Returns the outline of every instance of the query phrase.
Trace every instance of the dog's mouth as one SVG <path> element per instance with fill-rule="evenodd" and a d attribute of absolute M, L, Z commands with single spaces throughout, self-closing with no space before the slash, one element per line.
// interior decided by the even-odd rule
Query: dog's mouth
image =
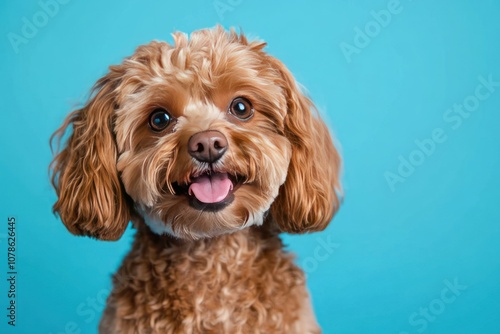
<path fill-rule="evenodd" d="M 174 183 L 173 186 L 176 195 L 187 196 L 190 206 L 198 210 L 215 212 L 223 209 L 231 203 L 234 199 L 234 191 L 242 184 L 240 177 L 224 172 L 216 172 L 208 170 L 200 175 L 191 177 L 191 182 L 184 184 Z"/>

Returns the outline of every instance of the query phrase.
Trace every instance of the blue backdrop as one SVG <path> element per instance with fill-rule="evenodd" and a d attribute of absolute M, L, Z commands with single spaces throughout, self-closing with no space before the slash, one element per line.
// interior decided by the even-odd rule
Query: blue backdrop
<path fill-rule="evenodd" d="M 305 269 L 319 322 L 326 333 L 500 333 L 500 153 L 500 5 L 499 1 L 349 0 L 308 2 L 231 0 L 175 2 L 163 1 L 131 1 L 32 0 L 28 1 L 3 1 L 0 7 L 0 62 L 1 66 L 0 107 L 1 170 L 0 179 L 0 333 L 94 333 L 110 286 L 110 277 L 129 248 L 133 233 L 130 229 L 119 242 L 109 243 L 71 236 L 50 211 L 56 197 L 48 182 L 47 167 L 52 158 L 47 140 L 73 106 L 83 102 L 90 87 L 113 64 L 132 53 L 136 46 L 157 39 L 171 41 L 170 32 L 177 30 L 188 32 L 217 24 L 240 27 L 249 35 L 267 40 L 269 52 L 282 60 L 309 91 L 341 145 L 344 164 L 345 199 L 341 210 L 325 232 L 304 236 L 284 236 L 290 249 L 298 254 L 298 263 Z M 9 288 L 7 237 L 9 217 L 16 218 L 16 327 L 8 326 Z"/>

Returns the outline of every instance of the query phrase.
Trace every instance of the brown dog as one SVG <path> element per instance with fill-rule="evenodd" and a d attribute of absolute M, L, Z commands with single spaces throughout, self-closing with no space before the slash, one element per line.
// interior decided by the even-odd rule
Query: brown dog
<path fill-rule="evenodd" d="M 54 136 L 60 140 L 69 126 L 73 130 L 67 142 L 52 162 L 53 184 L 59 197 L 53 208 L 71 233 L 106 240 L 118 240 L 131 220 L 137 231 L 133 247 L 114 278 L 114 288 L 109 297 L 99 330 L 104 333 L 319 333 L 306 288 L 303 273 L 293 262 L 293 256 L 286 252 L 279 237 L 280 232 L 300 233 L 324 230 L 338 207 L 340 159 L 325 124 L 316 115 L 313 103 L 302 94 L 290 73 L 281 62 L 262 51 L 266 43 L 248 41 L 244 36 L 218 28 L 196 31 L 189 38 L 181 33 L 174 33 L 175 45 L 155 41 L 140 47 L 120 65 L 110 67 L 109 73 L 98 81 L 87 105 L 71 113 Z"/>

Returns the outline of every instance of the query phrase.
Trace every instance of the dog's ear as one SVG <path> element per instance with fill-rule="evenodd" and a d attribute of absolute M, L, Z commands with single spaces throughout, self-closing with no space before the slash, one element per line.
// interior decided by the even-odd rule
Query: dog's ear
<path fill-rule="evenodd" d="M 69 231 L 76 235 L 83 235 L 104 240 L 116 240 L 120 238 L 127 226 L 131 216 L 131 210 L 117 172 L 116 166 L 117 158 L 117 150 L 113 130 L 113 116 L 116 105 L 116 87 L 121 77 L 118 67 L 111 67 L 111 72 L 98 81 L 93 89 L 93 93 L 88 103 L 82 108 L 71 113 L 60 128 L 53 135 L 51 139 L 51 147 L 55 140 L 59 144 L 67 129 L 72 127 L 72 131 L 64 147 L 55 157 L 50 166 L 50 170 L 52 174 L 52 183 L 59 198 L 53 206 L 54 213 L 58 213 L 61 219 Z"/>
<path fill-rule="evenodd" d="M 285 135 L 288 139 L 292 148 L 292 154 L 285 183 L 281 186 L 278 196 L 271 207 L 271 215 L 282 231 L 292 233 L 299 233 L 323 230 L 328 224 L 338 208 L 341 191 L 339 176 L 341 165 L 341 160 L 326 126 L 320 118 L 314 105 L 300 90 L 294 78 L 287 68 L 277 59 L 270 57 L 270 64 L 279 72 L 282 79 L 279 83 L 285 94 L 287 102 L 287 113 L 285 121 Z"/>

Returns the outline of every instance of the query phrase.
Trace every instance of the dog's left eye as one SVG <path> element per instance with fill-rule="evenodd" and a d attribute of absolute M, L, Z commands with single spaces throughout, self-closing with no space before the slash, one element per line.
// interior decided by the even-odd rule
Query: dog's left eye
<path fill-rule="evenodd" d="M 253 108 L 250 102 L 246 98 L 240 97 L 236 97 L 238 98 L 233 99 L 229 107 L 229 112 L 241 120 L 247 120 L 252 117 L 252 116 L 254 112 Z"/>
<path fill-rule="evenodd" d="M 151 114 L 149 120 L 149 124 L 152 130 L 158 132 L 163 130 L 169 126 L 172 122 L 173 119 L 168 112 L 164 109 L 158 108 L 160 109 L 155 109 Z"/>

